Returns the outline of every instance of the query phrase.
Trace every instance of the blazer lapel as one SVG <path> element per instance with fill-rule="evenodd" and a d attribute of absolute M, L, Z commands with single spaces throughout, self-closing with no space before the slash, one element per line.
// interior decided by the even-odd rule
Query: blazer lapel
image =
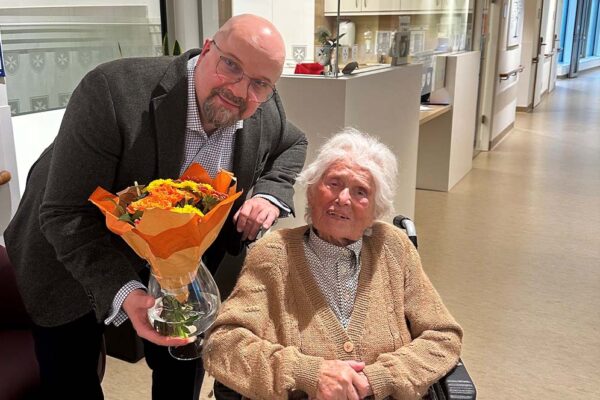
<path fill-rule="evenodd" d="M 162 178 L 178 178 L 184 152 L 188 97 L 187 86 L 187 61 L 198 54 L 197 50 L 187 52 L 174 60 L 169 67 L 159 85 L 159 92 L 152 100 L 157 140 L 157 150 L 158 176 Z"/>

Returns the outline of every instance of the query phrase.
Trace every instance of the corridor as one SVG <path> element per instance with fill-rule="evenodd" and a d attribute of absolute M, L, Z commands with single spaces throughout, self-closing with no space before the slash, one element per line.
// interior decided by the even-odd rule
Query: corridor
<path fill-rule="evenodd" d="M 478 389 L 478 399 L 581 399 L 600 398 L 598 361 L 600 357 L 600 97 L 600 71 L 596 70 L 573 80 L 559 80 L 555 91 L 548 95 L 533 113 L 518 113 L 514 131 L 491 152 L 481 153 L 474 160 L 473 170 L 449 193 L 417 190 L 416 219 L 424 267 L 451 311 L 465 330 L 463 359 Z"/>

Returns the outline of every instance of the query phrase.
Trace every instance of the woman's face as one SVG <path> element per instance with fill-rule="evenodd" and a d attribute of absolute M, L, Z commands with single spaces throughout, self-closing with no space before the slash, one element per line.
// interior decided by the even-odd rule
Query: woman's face
<path fill-rule="evenodd" d="M 370 172 L 352 163 L 344 161 L 338 161 L 330 165 L 318 182 L 308 190 L 308 201 L 313 225 L 321 239 L 340 246 L 345 246 L 360 239 L 366 229 L 373 224 L 375 207 L 374 198 L 375 184 Z"/>

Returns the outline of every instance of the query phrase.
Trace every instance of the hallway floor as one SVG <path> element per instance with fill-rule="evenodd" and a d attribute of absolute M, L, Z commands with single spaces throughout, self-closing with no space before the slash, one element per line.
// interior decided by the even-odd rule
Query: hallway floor
<path fill-rule="evenodd" d="M 474 161 L 473 169 L 450 193 L 417 190 L 416 221 L 424 267 L 453 314 L 465 330 L 463 359 L 476 384 L 480 399 L 528 399 L 563 400 L 600 398 L 600 198 L 600 70 L 572 80 L 558 81 L 556 88 L 533 113 L 518 113 L 514 131 L 491 152 L 480 153 Z M 107 399 L 150 399 L 150 374 L 143 360 L 134 365 L 110 358 L 103 386 Z"/>
<path fill-rule="evenodd" d="M 416 218 L 424 267 L 448 306 L 465 330 L 463 359 L 475 382 L 481 399 L 600 399 L 600 242 L 600 83 L 600 71 L 584 74 L 574 80 L 559 80 L 556 88 L 533 113 L 518 113 L 514 131 L 491 152 L 480 153 L 474 161 L 473 170 L 448 193 L 417 191 Z"/>

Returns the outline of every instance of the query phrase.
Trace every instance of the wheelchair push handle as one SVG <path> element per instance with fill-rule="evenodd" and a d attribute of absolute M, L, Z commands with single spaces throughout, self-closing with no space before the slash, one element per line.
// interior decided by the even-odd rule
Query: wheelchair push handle
<path fill-rule="evenodd" d="M 393 220 L 393 224 L 397 227 L 405 230 L 409 238 L 416 248 L 418 248 L 416 228 L 412 220 L 409 218 L 402 215 L 397 215 Z"/>

